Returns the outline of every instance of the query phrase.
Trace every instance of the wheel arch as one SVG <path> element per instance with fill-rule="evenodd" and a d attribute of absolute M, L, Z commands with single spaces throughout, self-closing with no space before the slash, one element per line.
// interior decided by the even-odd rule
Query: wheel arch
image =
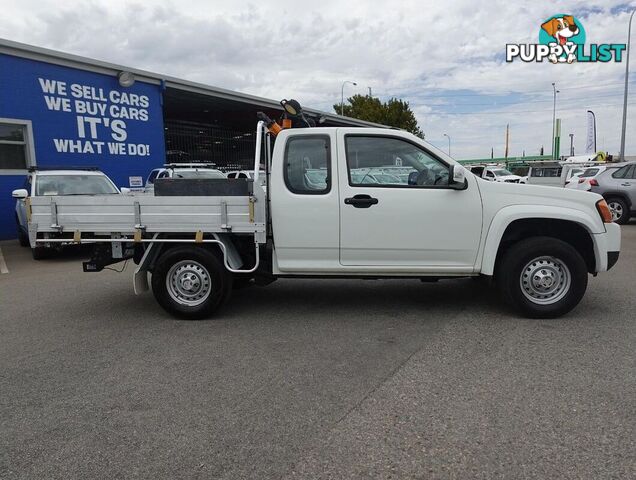
<path fill-rule="evenodd" d="M 594 233 L 600 233 L 604 231 L 599 216 L 598 223 L 588 215 L 581 211 L 565 208 L 556 207 L 540 211 L 521 210 L 513 206 L 500 210 L 491 223 L 485 240 L 480 272 L 485 275 L 494 275 L 497 267 L 497 262 L 509 246 L 519 240 L 533 236 L 548 236 L 562 240 L 570 244 L 580 252 L 586 262 L 589 272 L 594 272 L 601 263 L 600 255 L 594 241 Z"/>

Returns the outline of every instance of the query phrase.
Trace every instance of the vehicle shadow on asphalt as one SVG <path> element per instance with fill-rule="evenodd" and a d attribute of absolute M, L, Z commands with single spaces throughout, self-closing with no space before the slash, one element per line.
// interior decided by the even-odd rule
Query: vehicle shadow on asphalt
<path fill-rule="evenodd" d="M 233 292 L 232 298 L 219 314 L 218 318 L 228 318 L 261 315 L 265 312 L 275 315 L 283 312 L 287 314 L 299 313 L 305 315 L 310 313 L 344 316 L 413 316 L 419 318 L 435 315 L 454 316 L 469 308 L 474 311 L 491 312 L 495 314 L 509 313 L 499 299 L 498 292 L 486 282 L 468 279 L 442 280 L 436 283 L 422 282 L 418 279 L 408 280 L 303 280 L 282 279 L 267 287 L 251 287 Z"/>

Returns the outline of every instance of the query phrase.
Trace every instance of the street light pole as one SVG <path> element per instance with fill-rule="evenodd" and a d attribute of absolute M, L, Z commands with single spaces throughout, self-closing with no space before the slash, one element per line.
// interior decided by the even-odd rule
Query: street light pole
<path fill-rule="evenodd" d="M 574 151 L 573 142 L 574 134 L 572 133 L 569 134 L 571 142 L 570 143 L 570 156 L 574 156 Z"/>
<path fill-rule="evenodd" d="M 448 138 L 448 154 L 450 157 L 451 153 L 451 137 L 447 134 L 445 133 L 442 135 Z"/>
<path fill-rule="evenodd" d="M 625 141 L 626 131 L 627 111 L 628 88 L 629 70 L 629 59 L 630 51 L 631 29 L 633 17 L 636 12 L 636 7 L 631 13 L 629 22 L 628 31 L 627 45 L 626 50 L 626 62 L 625 79 L 624 94 L 623 115 L 622 122 L 621 143 L 619 157 L 619 161 L 624 161 L 625 151 Z"/>
<path fill-rule="evenodd" d="M 556 99 L 557 93 L 561 93 L 556 88 L 554 81 L 552 84 L 553 90 L 553 112 L 552 133 L 552 137 L 551 141 L 552 147 L 552 157 L 554 160 L 555 156 L 555 134 L 556 112 Z"/>
<path fill-rule="evenodd" d="M 340 115 L 343 115 L 344 109 L 344 88 L 347 83 L 349 83 L 355 86 L 357 86 L 357 83 L 352 81 L 347 81 L 349 80 L 342 82 L 341 91 L 341 110 Z"/>

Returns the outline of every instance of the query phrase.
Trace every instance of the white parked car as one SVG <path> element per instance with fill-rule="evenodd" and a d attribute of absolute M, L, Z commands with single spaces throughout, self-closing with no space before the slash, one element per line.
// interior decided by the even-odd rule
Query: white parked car
<path fill-rule="evenodd" d="M 472 173 L 485 180 L 506 183 L 519 183 L 522 177 L 514 174 L 503 167 L 497 166 L 474 166 L 469 168 Z"/>
<path fill-rule="evenodd" d="M 579 190 L 590 191 L 595 181 L 595 177 L 604 172 L 611 164 L 607 164 L 605 165 L 601 165 L 590 167 L 586 169 L 580 174 L 578 178 L 578 182 L 575 188 Z"/>
<path fill-rule="evenodd" d="M 29 247 L 28 228 L 28 208 L 27 199 L 38 196 L 100 195 L 119 195 L 120 191 L 108 176 L 96 169 L 50 170 L 33 167 L 29 171 L 22 188 L 13 191 L 12 196 L 16 199 L 15 214 L 16 223 L 20 245 Z M 48 253 L 51 247 L 50 245 L 40 245 L 32 249 L 34 259 L 41 259 Z"/>
<path fill-rule="evenodd" d="M 172 164 L 167 164 L 160 168 L 153 169 L 146 180 L 145 187 L 146 192 L 154 192 L 154 183 L 156 179 L 171 178 L 185 178 L 190 179 L 197 178 L 206 179 L 204 178 L 220 179 L 227 178 L 225 174 L 216 168 L 214 164 L 196 163 L 176 163 Z"/>
<path fill-rule="evenodd" d="M 569 179 L 567 179 L 564 186 L 565 188 L 576 189 L 578 188 L 579 179 L 584 170 L 581 170 L 574 172 Z"/>

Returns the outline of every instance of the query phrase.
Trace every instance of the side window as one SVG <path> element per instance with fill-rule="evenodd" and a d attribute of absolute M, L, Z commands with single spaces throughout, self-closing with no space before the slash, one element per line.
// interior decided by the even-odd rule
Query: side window
<path fill-rule="evenodd" d="M 169 172 L 166 170 L 162 172 L 156 177 L 160 179 L 164 178 L 168 178 L 169 176 Z"/>
<path fill-rule="evenodd" d="M 636 178 L 636 167 L 633 165 L 627 165 L 619 169 L 614 173 L 612 175 L 613 178 L 627 179 L 631 179 Z"/>
<path fill-rule="evenodd" d="M 3 170 L 25 170 L 31 163 L 29 157 L 27 125 L 15 123 L 0 123 L 0 172 Z"/>
<path fill-rule="evenodd" d="M 378 186 L 407 187 L 427 186 L 431 187 L 448 185 L 449 167 L 419 147 L 411 143 L 401 139 L 386 137 L 350 135 L 345 137 L 347 166 L 350 186 Z"/>
<path fill-rule="evenodd" d="M 324 194 L 330 191 L 331 180 L 330 141 L 329 136 L 312 136 L 301 136 L 289 139 L 286 145 L 284 177 L 287 188 L 293 193 L 302 194 Z"/>
<path fill-rule="evenodd" d="M 494 178 L 494 173 L 491 171 L 487 171 L 486 174 L 487 177 L 490 178 Z"/>
<path fill-rule="evenodd" d="M 628 165 L 627 165 L 616 170 L 612 175 L 613 178 L 625 178 L 625 177 L 630 166 Z"/>

